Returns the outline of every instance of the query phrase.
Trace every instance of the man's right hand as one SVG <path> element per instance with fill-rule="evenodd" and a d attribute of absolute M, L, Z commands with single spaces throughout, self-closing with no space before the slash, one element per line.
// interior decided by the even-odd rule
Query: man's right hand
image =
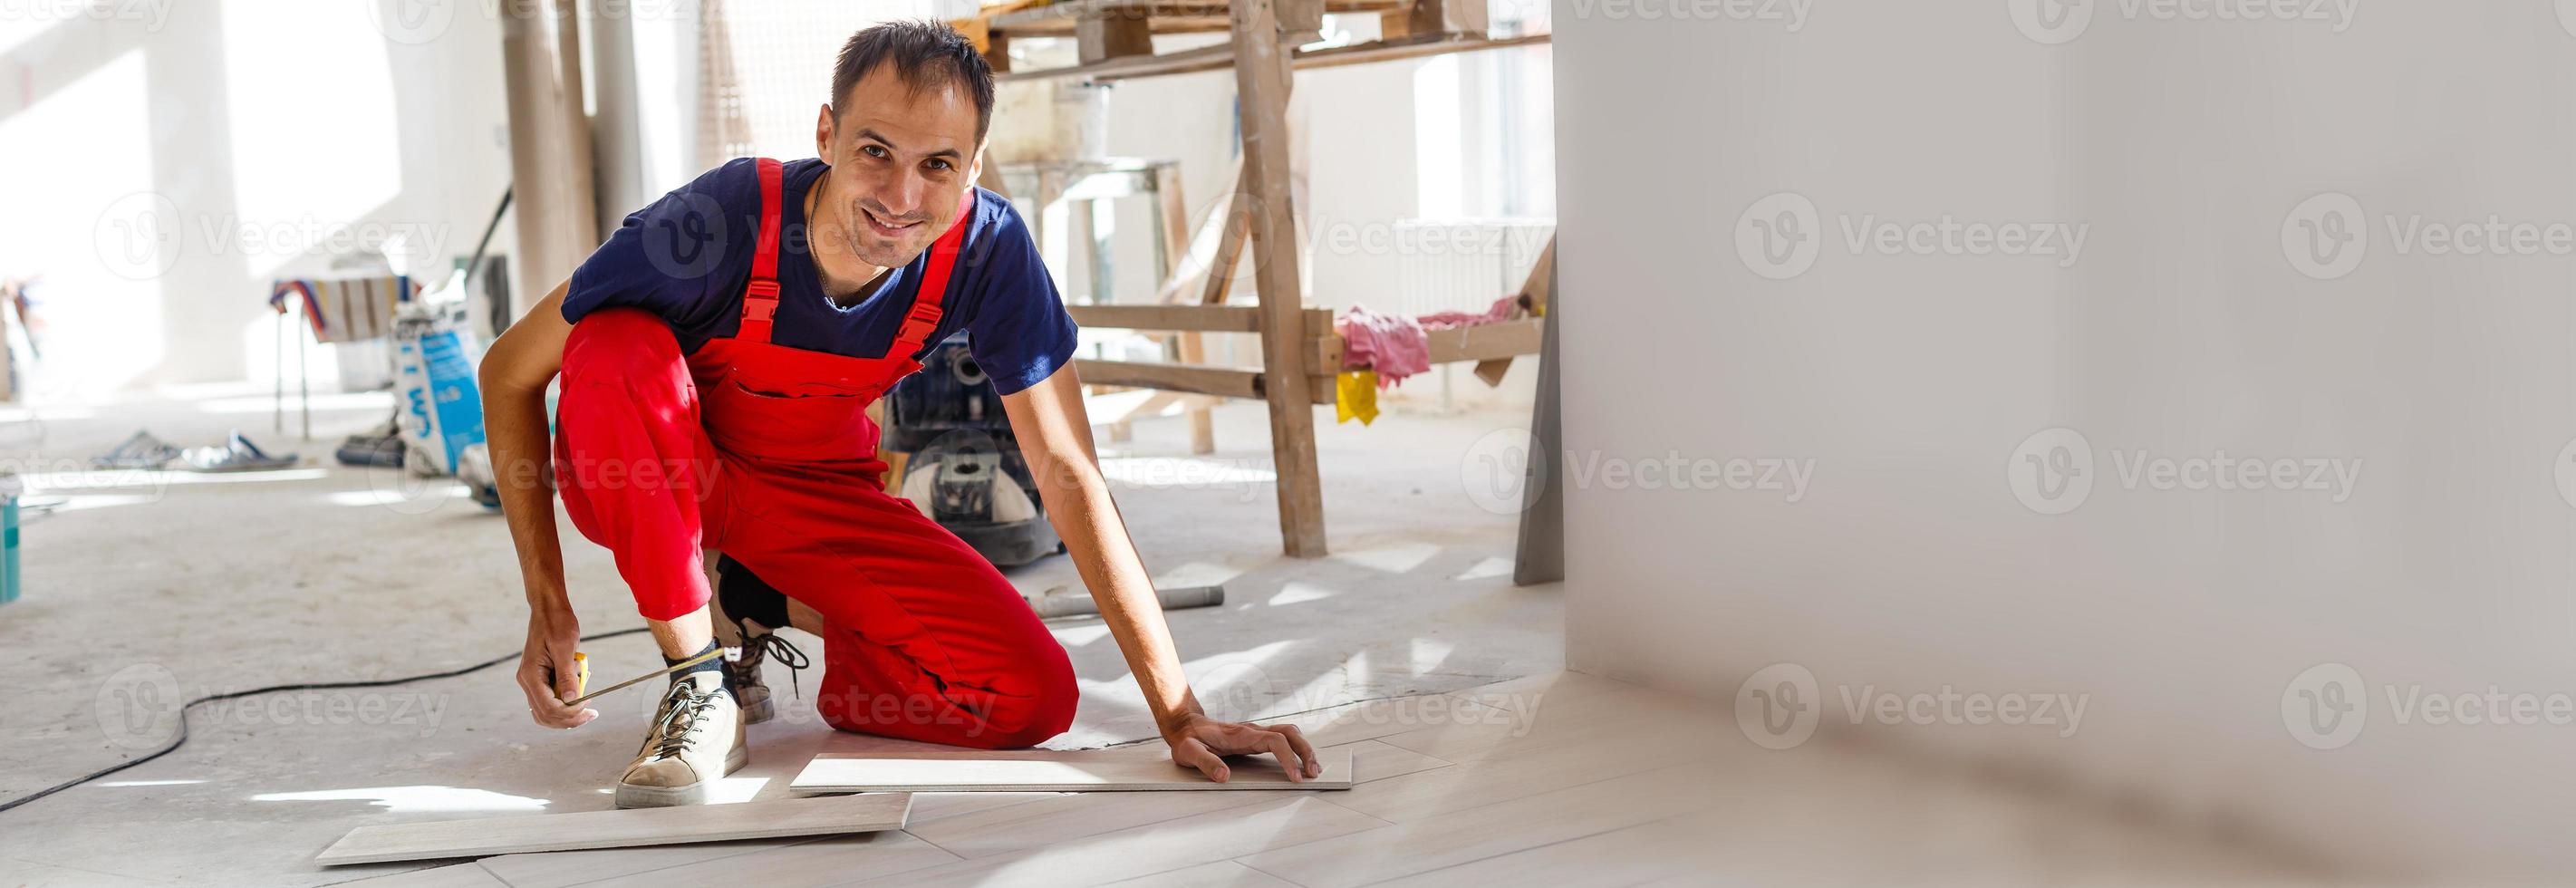
<path fill-rule="evenodd" d="M 579 638 L 578 622 L 567 603 L 555 520 L 554 493 L 546 473 L 551 444 L 545 392 L 560 370 L 562 353 L 571 329 L 560 311 L 569 283 L 560 284 L 506 330 L 485 353 L 477 373 L 484 400 L 485 437 L 498 483 L 501 503 L 520 561 L 530 609 L 529 633 L 517 677 L 537 724 L 558 728 L 578 727 L 596 717 L 597 711 L 566 706 L 562 701 L 578 696 L 578 667 L 573 657 Z"/>
<path fill-rule="evenodd" d="M 587 723 L 598 716 L 597 710 L 586 708 L 576 709 L 562 703 L 579 695 L 579 667 L 574 658 L 579 640 L 578 620 L 568 610 L 550 614 L 542 610 L 531 614 L 527 639 L 516 678 L 529 702 L 532 719 L 546 727 L 570 729 Z"/>

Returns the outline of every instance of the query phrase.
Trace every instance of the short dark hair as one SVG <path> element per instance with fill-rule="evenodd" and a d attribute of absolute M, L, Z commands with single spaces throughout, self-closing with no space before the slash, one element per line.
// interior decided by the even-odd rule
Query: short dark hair
<path fill-rule="evenodd" d="M 854 85 L 881 64 L 892 64 L 898 77 L 916 89 L 945 78 L 966 88 L 973 97 L 978 115 L 977 139 L 980 143 L 988 130 L 995 99 L 994 79 L 989 64 L 970 40 L 943 22 L 924 20 L 898 20 L 875 25 L 855 32 L 839 53 L 833 80 L 832 97 L 835 118 L 847 109 L 843 105 Z"/>

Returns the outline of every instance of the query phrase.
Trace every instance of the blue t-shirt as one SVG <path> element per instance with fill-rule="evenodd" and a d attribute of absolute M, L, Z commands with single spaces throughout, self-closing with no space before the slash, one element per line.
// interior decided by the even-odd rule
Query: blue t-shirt
<path fill-rule="evenodd" d="M 755 159 L 734 159 L 628 217 L 620 228 L 573 273 L 561 311 L 569 323 L 601 308 L 625 306 L 649 310 L 670 324 L 684 352 L 693 352 L 708 340 L 736 335 L 756 249 L 762 205 Z M 1078 331 L 1063 305 L 1025 223 L 1005 198 L 980 189 L 950 281 L 940 323 L 915 360 L 956 331 L 968 332 L 973 354 L 1001 393 L 1009 394 L 1037 384 L 1072 359 Z M 836 306 L 825 295 L 806 240 L 805 194 L 829 167 L 817 158 L 784 162 L 778 271 L 780 296 L 771 339 L 777 345 L 860 358 L 882 357 L 891 347 L 925 274 L 929 250 L 889 275 L 850 309 Z"/>

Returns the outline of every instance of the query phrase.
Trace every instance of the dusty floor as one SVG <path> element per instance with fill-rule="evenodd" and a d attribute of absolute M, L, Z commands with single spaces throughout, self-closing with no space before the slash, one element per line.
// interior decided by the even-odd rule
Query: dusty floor
<path fill-rule="evenodd" d="M 0 636 L 13 703 L 0 718 L 0 796 L 13 797 L 150 750 L 170 733 L 178 700 L 277 683 L 383 678 L 448 670 L 518 650 L 526 625 L 515 564 L 503 524 L 452 486 L 334 465 L 329 447 L 388 412 L 384 395 L 317 396 L 313 442 L 271 432 L 267 392 L 220 387 L 164 392 L 98 408 L 56 408 L 0 425 L 0 452 L 69 504 L 24 526 L 25 599 L 0 607 Z M 1510 586 L 1515 517 L 1479 507 L 1461 473 L 1482 435 L 1524 422 L 1511 412 L 1391 416 L 1320 433 L 1333 557 L 1308 561 L 1279 558 L 1264 427 L 1256 404 L 1220 410 L 1218 455 L 1188 458 L 1177 419 L 1139 423 L 1133 442 L 1103 448 L 1124 511 L 1160 584 L 1226 583 L 1227 605 L 1170 616 L 1190 674 L 1212 711 L 1239 717 L 1267 716 L 1371 697 L 1457 690 L 1561 666 L 1559 590 Z M 305 861 L 351 826 L 387 815 L 436 820 L 492 812 L 607 808 L 606 787 L 640 738 L 651 695 L 605 700 L 600 721 L 570 733 L 528 724 L 506 664 L 454 678 L 373 690 L 285 693 L 197 707 L 181 751 L 0 815 L 0 882 L 324 884 L 403 867 L 319 871 Z M 159 473 L 81 474 L 81 464 L 140 427 L 180 444 L 213 443 L 237 426 L 274 451 L 302 450 L 300 469 L 223 478 Z M 1095 619 L 1054 621 L 1085 683 L 1077 728 L 1051 746 L 1094 746 L 1152 733 L 1116 648 Z M 754 764 L 729 790 L 746 795 L 815 748 L 882 742 L 831 734 L 800 704 L 752 732 Z M 566 565 L 586 633 L 639 625 L 603 549 L 572 538 Z M 636 674 L 659 663 L 642 636 L 592 643 L 597 675 Z M 1059 557 L 1011 573 L 1028 592 L 1075 582 Z"/>

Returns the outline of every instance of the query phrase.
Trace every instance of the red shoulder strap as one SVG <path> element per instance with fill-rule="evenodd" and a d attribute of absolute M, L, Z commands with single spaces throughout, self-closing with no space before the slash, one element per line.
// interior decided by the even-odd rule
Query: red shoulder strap
<path fill-rule="evenodd" d="M 771 341 L 772 322 L 779 300 L 777 270 L 782 210 L 782 164 L 775 159 L 759 158 L 757 164 L 762 202 L 761 222 L 752 272 L 744 294 L 743 314 L 735 339 L 743 342 L 766 343 Z"/>
<path fill-rule="evenodd" d="M 942 304 L 961 248 L 965 233 L 971 222 L 977 199 L 977 189 L 970 185 L 960 199 L 960 211 L 956 221 L 933 245 L 921 283 L 911 308 L 892 345 L 886 353 L 888 357 L 908 359 L 922 347 L 935 330 L 943 314 Z"/>

